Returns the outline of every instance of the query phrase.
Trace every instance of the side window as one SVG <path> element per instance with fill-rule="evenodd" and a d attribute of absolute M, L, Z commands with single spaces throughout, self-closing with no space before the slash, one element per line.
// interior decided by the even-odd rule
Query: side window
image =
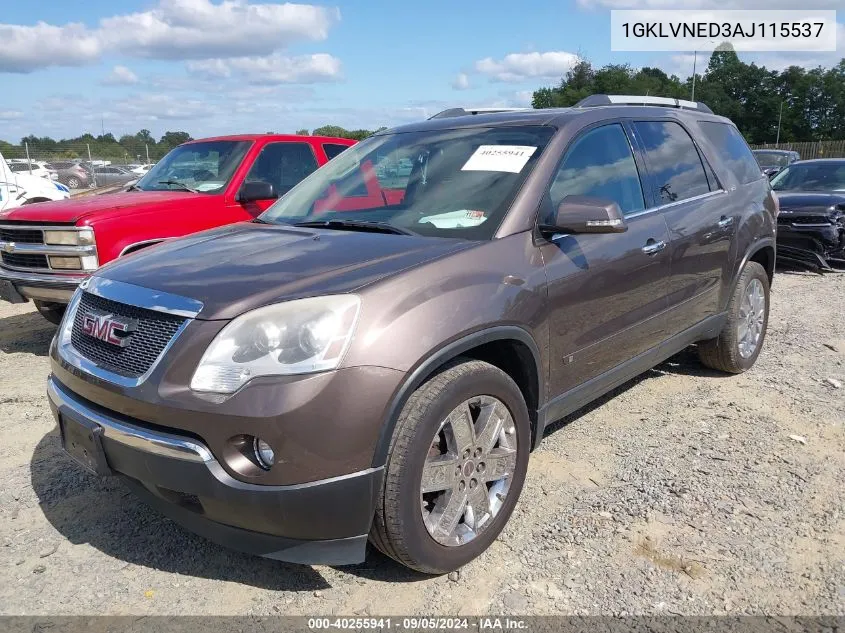
<path fill-rule="evenodd" d="M 338 144 L 327 143 L 322 146 L 329 160 L 334 158 L 348 148 L 350 146 Z"/>
<path fill-rule="evenodd" d="M 246 178 L 247 181 L 263 181 L 272 184 L 278 197 L 285 194 L 303 179 L 319 168 L 310 144 L 304 143 L 276 142 L 267 144 L 261 151 L 251 168 Z"/>
<path fill-rule="evenodd" d="M 754 156 L 741 134 L 734 126 L 724 123 L 705 121 L 700 121 L 698 125 L 714 146 L 719 156 L 725 163 L 727 170 L 735 174 L 740 183 L 746 184 L 762 178 L 762 173 Z"/>
<path fill-rule="evenodd" d="M 569 195 L 589 196 L 615 201 L 625 215 L 643 210 L 645 206 L 641 183 L 628 138 L 620 124 L 611 124 L 591 130 L 576 140 L 567 151 L 564 159 L 550 186 L 550 197 L 553 209 L 557 209 L 562 200 Z"/>
<path fill-rule="evenodd" d="M 634 126 L 645 151 L 649 170 L 655 186 L 660 205 L 680 201 L 710 192 L 710 188 L 700 156 L 689 134 L 678 123 L 667 121 L 653 121 L 651 122 L 635 122 Z"/>

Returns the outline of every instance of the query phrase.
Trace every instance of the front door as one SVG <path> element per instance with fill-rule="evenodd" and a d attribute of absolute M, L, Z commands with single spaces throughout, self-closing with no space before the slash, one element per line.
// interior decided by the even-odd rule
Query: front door
<path fill-rule="evenodd" d="M 550 314 L 550 398 L 555 397 L 658 345 L 665 337 L 665 316 L 669 263 L 669 232 L 660 210 L 647 210 L 637 163 L 626 132 L 620 123 L 612 123 L 586 131 L 571 144 L 544 200 L 543 213 L 553 213 L 568 194 L 590 196 L 616 201 L 626 218 L 628 231 L 615 234 L 558 235 L 540 248 L 547 273 Z"/>

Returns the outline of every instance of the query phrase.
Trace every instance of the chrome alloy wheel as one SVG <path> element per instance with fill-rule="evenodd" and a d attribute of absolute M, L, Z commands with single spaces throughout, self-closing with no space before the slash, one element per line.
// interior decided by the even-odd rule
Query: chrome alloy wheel
<path fill-rule="evenodd" d="M 754 278 L 750 281 L 745 290 L 740 307 L 737 331 L 738 350 L 741 356 L 746 359 L 752 356 L 756 351 L 762 336 L 766 310 L 766 302 L 763 284 L 759 279 Z"/>
<path fill-rule="evenodd" d="M 453 410 L 442 422 L 432 441 L 421 476 L 421 506 L 423 521 L 430 535 L 441 545 L 458 546 L 468 543 L 489 526 L 501 508 L 509 491 L 516 465 L 517 451 L 517 433 L 512 416 L 503 402 L 491 396 L 478 396 L 465 401 Z"/>

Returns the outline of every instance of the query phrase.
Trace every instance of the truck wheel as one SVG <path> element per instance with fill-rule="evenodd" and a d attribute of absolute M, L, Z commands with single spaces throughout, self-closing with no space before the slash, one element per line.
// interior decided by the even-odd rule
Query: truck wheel
<path fill-rule="evenodd" d="M 55 325 L 59 325 L 64 315 L 66 309 L 66 305 L 55 303 L 34 300 L 35 307 L 44 318 Z"/>
<path fill-rule="evenodd" d="M 698 343 L 698 352 L 701 362 L 706 366 L 717 370 L 736 374 L 744 372 L 753 366 L 762 348 L 767 329 L 770 293 L 769 278 L 764 268 L 759 263 L 751 261 L 747 263 L 740 276 L 728 307 L 728 318 L 719 337 Z"/>
<path fill-rule="evenodd" d="M 67 185 L 70 189 L 78 189 L 80 186 L 80 182 L 78 178 L 74 177 L 69 177 L 66 183 Z"/>
<path fill-rule="evenodd" d="M 410 568 L 429 574 L 439 574 L 458 569 L 484 552 L 501 532 L 514 508 L 524 483 L 529 455 L 531 432 L 527 408 L 520 390 L 508 375 L 493 365 L 475 360 L 459 360 L 447 366 L 415 391 L 402 410 L 391 440 L 383 488 L 378 498 L 371 540 L 378 549 Z"/>

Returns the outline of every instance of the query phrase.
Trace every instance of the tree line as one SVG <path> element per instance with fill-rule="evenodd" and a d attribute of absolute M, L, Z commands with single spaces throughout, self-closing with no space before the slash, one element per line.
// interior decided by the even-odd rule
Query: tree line
<path fill-rule="evenodd" d="M 133 135 L 124 135 L 117 139 L 109 132 L 97 136 L 87 133 L 75 138 L 56 140 L 48 136 L 41 137 L 30 135 L 22 138 L 17 146 L 0 140 L 0 152 L 7 158 L 25 158 L 27 148 L 31 158 L 36 159 L 43 157 L 75 159 L 76 158 L 87 159 L 89 147 L 92 158 L 124 162 L 146 162 L 148 153 L 151 161 L 158 160 L 176 146 L 193 139 L 189 133 L 182 131 L 169 131 L 156 140 L 149 130 L 144 129 Z"/>
<path fill-rule="evenodd" d="M 845 58 L 832 68 L 807 69 L 796 66 L 777 71 L 740 60 L 734 50 L 717 50 L 710 57 L 704 73 L 695 75 L 694 99 L 706 103 L 715 113 L 731 118 L 750 144 L 773 143 L 778 137 L 778 120 L 781 115 L 780 142 L 836 140 L 845 139 Z M 657 68 L 634 69 L 626 64 L 608 64 L 596 70 L 587 60 L 581 60 L 570 70 L 557 86 L 540 88 L 533 93 L 532 104 L 533 108 L 567 107 L 592 94 L 646 95 L 690 99 L 693 91 L 693 76 L 682 80 Z"/>
<path fill-rule="evenodd" d="M 26 158 L 27 147 L 31 159 L 50 158 L 87 159 L 89 147 L 92 158 L 124 162 L 146 162 L 148 151 L 151 162 L 161 158 L 176 146 L 194 139 L 187 131 L 168 131 L 157 141 L 148 130 L 144 129 L 133 135 L 124 135 L 117 139 L 109 132 L 97 136 L 87 133 L 75 138 L 55 140 L 48 136 L 40 137 L 30 135 L 20 139 L 20 144 L 16 145 L 0 140 L 0 152 L 6 158 Z M 326 125 L 313 130 L 301 129 L 295 133 L 301 135 L 330 136 L 360 140 L 387 128 L 383 127 L 376 130 L 357 129 L 350 130 L 334 125 Z"/>

